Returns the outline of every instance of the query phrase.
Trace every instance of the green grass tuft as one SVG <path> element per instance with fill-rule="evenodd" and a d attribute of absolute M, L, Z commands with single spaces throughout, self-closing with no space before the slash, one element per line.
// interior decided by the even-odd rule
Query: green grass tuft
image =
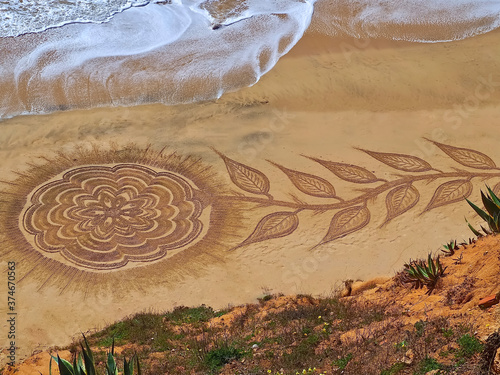
<path fill-rule="evenodd" d="M 353 354 L 352 353 L 348 353 L 347 355 L 337 360 L 334 360 L 333 363 L 341 370 L 345 369 L 350 361 L 352 360 L 353 356 Z"/>
<path fill-rule="evenodd" d="M 457 358 L 470 358 L 476 354 L 482 352 L 483 346 L 479 340 L 475 337 L 469 334 L 465 334 L 458 339 L 458 343 L 460 348 L 456 354 Z"/>
<path fill-rule="evenodd" d="M 382 375 L 395 375 L 399 373 L 407 366 L 404 363 L 400 362 L 396 362 L 388 369 L 384 370 L 379 374 Z"/>
<path fill-rule="evenodd" d="M 237 360 L 241 358 L 245 355 L 244 351 L 231 345 L 222 345 L 221 347 L 213 349 L 206 353 L 205 357 L 204 362 L 206 366 L 210 371 L 215 372 L 228 363 L 234 360 Z"/>
<path fill-rule="evenodd" d="M 206 322 L 215 317 L 218 317 L 223 315 L 227 312 L 223 311 L 215 312 L 212 308 L 203 305 L 194 308 L 190 308 L 182 306 L 176 308 L 172 311 L 164 315 L 165 319 L 175 324 L 195 323 Z"/>
<path fill-rule="evenodd" d="M 435 359 L 430 357 L 426 357 L 420 362 L 417 371 L 413 374 L 416 375 L 423 375 L 433 370 L 439 370 L 443 368 L 443 366 Z"/>

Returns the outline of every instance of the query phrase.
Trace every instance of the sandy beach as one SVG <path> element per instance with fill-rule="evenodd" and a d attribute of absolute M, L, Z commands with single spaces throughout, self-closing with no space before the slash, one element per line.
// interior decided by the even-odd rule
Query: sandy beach
<path fill-rule="evenodd" d="M 0 211 L 1 228 L 12 228 L 0 234 L 6 255 L 1 256 L 2 267 L 14 260 L 18 268 L 17 294 L 19 359 L 48 346 L 69 344 L 72 338 L 140 311 L 160 311 L 183 305 L 207 304 L 216 308 L 253 301 L 264 292 L 327 294 L 344 280 L 391 276 L 411 258 L 423 257 L 451 239 L 461 240 L 472 236 L 465 223 L 464 216 L 473 224 L 479 221 L 462 197 L 478 202 L 480 189 L 500 183 L 498 119 L 500 115 L 500 32 L 496 31 L 457 42 L 425 44 L 384 40 L 356 40 L 309 33 L 255 85 L 208 102 L 175 106 L 151 105 L 56 112 L 48 115 L 20 116 L 0 121 L 0 179 L 19 185 L 3 184 L 2 202 L 9 201 L 11 193 L 25 205 Z M 183 245 L 165 257 L 129 268 L 101 270 L 73 264 L 55 255 L 46 263 L 18 213 L 26 212 L 32 192 L 50 181 L 59 181 L 68 166 L 72 169 L 98 162 L 110 168 L 145 150 L 155 153 L 165 148 L 164 156 L 172 152 L 199 160 L 196 168 L 181 164 L 175 171 L 197 186 L 213 186 L 210 217 L 199 217 L 207 232 L 199 243 Z M 235 176 L 236 169 L 252 167 L 266 184 L 251 188 Z M 52 163 L 54 175 L 44 180 L 42 170 Z M 204 178 L 201 171 L 209 167 L 215 176 Z M 281 224 L 270 231 L 268 216 Z M 28 165 L 35 163 L 42 172 L 33 174 Z M 317 160 L 334 163 L 335 173 Z M 6 283 L 0 283 L 0 292 L 6 295 Z M 109 149 L 116 158 L 105 161 Z M 85 159 L 95 147 L 97 156 Z M 122 157 L 134 144 L 134 153 Z M 152 168 L 159 174 L 165 164 Z"/>

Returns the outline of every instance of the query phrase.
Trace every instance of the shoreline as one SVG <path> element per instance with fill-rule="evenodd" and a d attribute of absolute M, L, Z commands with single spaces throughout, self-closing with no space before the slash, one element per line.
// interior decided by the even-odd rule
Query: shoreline
<path fill-rule="evenodd" d="M 111 94 L 98 87 L 88 89 L 92 94 L 86 99 L 88 103 L 80 103 L 81 108 L 68 109 L 62 112 L 122 108 L 129 108 L 158 105 L 189 110 L 191 106 L 238 102 L 246 96 L 263 98 L 253 99 L 261 102 L 272 100 L 274 106 L 280 108 L 291 106 L 311 111 L 332 111 L 361 110 L 380 111 L 452 108 L 466 105 L 477 107 L 497 104 L 499 97 L 500 76 L 497 78 L 498 62 L 492 54 L 484 53 L 480 68 L 478 75 L 478 61 L 473 52 L 479 50 L 483 51 L 498 44 L 500 37 L 500 28 L 487 33 L 461 40 L 442 43 L 422 43 L 384 39 L 359 39 L 342 36 L 330 36 L 307 30 L 298 42 L 271 70 L 250 86 L 227 91 L 219 98 L 175 104 L 163 104 L 161 100 L 149 103 L 121 104 L 110 106 L 101 100 Z M 75 104 L 68 104 L 61 87 L 53 87 L 51 91 L 60 92 L 59 103 L 53 102 L 54 112 L 34 114 L 24 110 L 19 114 L 1 118 L 0 123 L 19 116 L 43 116 L 60 113 L 58 107 L 66 108 Z M 9 82 L 0 82 L 0 91 L 15 92 L 16 88 Z M 478 104 L 474 92 L 485 82 L 488 93 L 481 95 Z M 17 95 L 21 103 L 28 104 L 37 100 L 21 92 Z M 317 91 L 303 98 L 300 94 L 313 86 Z M 15 46 L 5 42 L 0 48 L 11 49 Z M 36 37 L 27 37 L 28 44 L 36 43 Z M 428 75 L 424 81 L 418 79 L 425 70 Z M 92 102 L 101 103 L 96 107 L 92 107 Z M 435 58 L 421 58 L 427 54 Z M 282 77 L 294 77 L 288 81 Z M 148 95 L 154 97 L 152 90 Z M 311 101 L 304 102 L 309 96 Z M 316 74 L 309 74 L 314 69 Z M 441 82 L 443 87 L 436 86 Z"/>

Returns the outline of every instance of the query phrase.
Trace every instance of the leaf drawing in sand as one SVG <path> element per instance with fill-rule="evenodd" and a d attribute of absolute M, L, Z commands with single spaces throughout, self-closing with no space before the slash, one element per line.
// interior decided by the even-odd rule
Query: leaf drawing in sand
<path fill-rule="evenodd" d="M 294 232 L 297 228 L 299 224 L 299 219 L 295 212 L 276 212 L 265 216 L 265 217 L 260 220 L 252 234 L 244 241 L 235 248 L 238 248 L 253 243 L 255 243 L 271 239 L 287 236 Z"/>
<path fill-rule="evenodd" d="M 258 194 L 262 194 L 272 198 L 269 193 L 270 187 L 270 181 L 263 173 L 256 169 L 235 161 L 229 158 L 215 149 L 212 149 L 223 159 L 232 182 L 241 189 L 247 192 Z"/>
<path fill-rule="evenodd" d="M 320 164 L 331 171 L 338 177 L 346 181 L 357 183 L 370 183 L 380 181 L 373 173 L 362 167 L 356 165 L 334 162 L 324 160 L 306 156 L 308 158 Z"/>
<path fill-rule="evenodd" d="M 495 169 L 496 165 L 494 161 L 489 157 L 483 153 L 475 150 L 465 148 L 461 148 L 448 145 L 433 141 L 429 139 L 425 138 L 427 140 L 431 142 L 439 148 L 450 157 L 458 163 L 471 168 L 482 169 Z"/>
<path fill-rule="evenodd" d="M 391 220 L 396 217 L 406 212 L 412 208 L 418 203 L 420 196 L 419 192 L 413 185 L 409 184 L 405 184 L 396 187 L 389 192 L 386 197 L 387 216 L 384 222 L 381 226 L 383 226 Z"/>
<path fill-rule="evenodd" d="M 366 153 L 377 160 L 393 168 L 407 172 L 423 172 L 428 171 L 433 169 L 431 165 L 424 160 L 414 156 L 402 154 L 394 153 L 390 153 L 376 152 L 363 149 L 357 149 Z"/>
<path fill-rule="evenodd" d="M 337 198 L 335 194 L 335 190 L 333 186 L 326 180 L 320 177 L 310 174 L 286 168 L 282 166 L 271 161 L 268 161 L 283 171 L 294 185 L 297 189 L 306 194 L 312 196 L 324 198 Z"/>
<path fill-rule="evenodd" d="M 492 189 L 492 191 L 493 191 L 495 195 L 500 196 L 500 182 L 496 184 L 495 185 Z"/>
<path fill-rule="evenodd" d="M 366 226 L 370 221 L 370 211 L 364 206 L 356 206 L 347 208 L 340 211 L 335 214 L 331 221 L 328 232 L 318 245 L 314 246 L 316 247 L 357 231 Z"/>
<path fill-rule="evenodd" d="M 461 179 L 463 180 L 455 180 L 446 182 L 440 185 L 435 192 L 431 200 L 423 212 L 425 212 L 438 207 L 450 204 L 461 201 L 465 198 L 469 197 L 472 192 L 473 188 L 472 183 L 468 180 Z"/>

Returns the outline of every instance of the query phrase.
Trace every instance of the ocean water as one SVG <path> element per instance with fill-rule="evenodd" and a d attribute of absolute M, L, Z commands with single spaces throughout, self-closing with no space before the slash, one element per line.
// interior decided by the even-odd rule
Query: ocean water
<path fill-rule="evenodd" d="M 384 38 L 417 42 L 444 42 L 467 38 L 499 28 L 500 22 L 500 2 L 496 0 L 201 0 L 6 0 L 0 0 L 0 119 L 22 114 L 45 113 L 61 109 L 153 103 L 174 104 L 196 102 L 220 97 L 223 93 L 254 84 L 309 31 L 333 35 L 348 35 L 361 38 Z"/>

